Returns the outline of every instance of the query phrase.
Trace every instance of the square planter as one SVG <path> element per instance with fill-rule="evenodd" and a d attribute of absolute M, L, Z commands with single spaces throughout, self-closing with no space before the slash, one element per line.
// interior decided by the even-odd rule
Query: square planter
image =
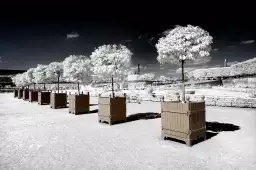
<path fill-rule="evenodd" d="M 161 114 L 162 136 L 162 140 L 166 137 L 172 138 L 184 141 L 189 146 L 191 146 L 192 142 L 201 138 L 205 139 L 206 135 L 206 131 L 205 110 L 205 102 L 189 102 L 185 103 L 177 102 L 168 102 L 162 101 L 161 104 Z"/>
<path fill-rule="evenodd" d="M 14 91 L 14 98 L 18 97 L 18 90 L 16 88 Z"/>
<path fill-rule="evenodd" d="M 23 100 L 29 100 L 29 91 L 30 90 L 27 89 L 23 90 Z"/>
<path fill-rule="evenodd" d="M 115 98 L 109 97 L 99 97 L 98 101 L 99 109 L 98 114 L 99 118 L 99 122 L 108 122 L 109 124 L 110 125 L 115 122 L 123 121 L 126 122 L 126 96 L 124 97 L 113 97 Z"/>
<path fill-rule="evenodd" d="M 67 94 L 65 93 L 51 93 L 50 98 L 50 107 L 54 109 L 59 108 L 66 108 L 67 106 Z"/>
<path fill-rule="evenodd" d="M 23 89 L 19 89 L 18 92 L 18 99 L 22 99 L 23 97 Z"/>
<path fill-rule="evenodd" d="M 31 90 L 30 92 L 29 90 L 29 102 L 37 102 L 38 100 L 38 91 Z"/>
<path fill-rule="evenodd" d="M 90 98 L 89 93 L 87 94 L 81 94 L 77 95 L 75 94 L 69 95 L 69 113 L 76 114 L 74 115 L 84 113 L 89 113 L 90 109 L 90 100 L 89 100 Z"/>
<path fill-rule="evenodd" d="M 38 94 L 38 103 L 39 105 L 48 104 L 46 105 L 50 104 L 50 96 L 51 92 L 45 91 L 39 91 Z"/>

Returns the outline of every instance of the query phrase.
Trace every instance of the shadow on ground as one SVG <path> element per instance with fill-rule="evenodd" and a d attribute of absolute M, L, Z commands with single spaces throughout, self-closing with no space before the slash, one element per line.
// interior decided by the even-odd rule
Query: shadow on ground
<path fill-rule="evenodd" d="M 94 113 L 98 113 L 98 109 L 95 109 L 88 112 L 76 114 L 79 115 L 90 114 Z"/>
<path fill-rule="evenodd" d="M 99 104 L 97 104 L 91 104 L 88 106 L 95 106 Z"/>
<path fill-rule="evenodd" d="M 227 123 L 213 122 L 206 122 L 206 138 L 204 139 L 200 139 L 193 142 L 192 145 L 195 145 L 204 141 L 204 140 L 208 140 L 219 134 L 221 132 L 231 132 L 235 131 L 240 130 L 240 127 L 236 125 Z M 184 143 L 186 142 L 174 139 L 168 138 L 169 139 L 172 141 L 181 142 L 179 143 Z"/>
<path fill-rule="evenodd" d="M 145 112 L 147 113 L 138 113 L 127 116 L 126 121 L 117 121 L 112 123 L 112 125 L 121 124 L 121 123 L 130 122 L 138 120 L 142 120 L 153 119 L 160 118 L 161 116 L 161 114 L 159 113 L 149 112 Z M 100 122 L 103 123 L 107 123 L 104 121 Z"/>
<path fill-rule="evenodd" d="M 159 113 L 149 112 L 145 112 L 147 113 L 139 113 L 133 114 L 128 116 L 126 120 L 128 122 L 139 120 L 143 120 L 152 119 L 160 118 L 161 116 L 161 114 Z"/>

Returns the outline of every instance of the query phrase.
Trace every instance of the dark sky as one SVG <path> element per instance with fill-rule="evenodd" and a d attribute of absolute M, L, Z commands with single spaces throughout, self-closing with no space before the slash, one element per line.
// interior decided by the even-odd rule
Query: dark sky
<path fill-rule="evenodd" d="M 212 55 L 212 59 L 207 65 L 191 66 L 186 67 L 214 67 L 223 64 L 225 57 L 230 62 L 242 61 L 256 56 L 256 45 L 253 41 L 256 37 L 255 15 L 251 9 L 237 5 L 236 8 L 229 6 L 223 6 L 222 10 L 218 4 L 210 8 L 198 7 L 198 9 L 191 6 L 185 7 L 173 4 L 169 5 L 162 3 L 148 5 L 133 3 L 129 5 L 125 1 L 110 8 L 110 4 L 101 4 L 101 7 L 90 5 L 67 4 L 63 7 L 58 4 L 49 4 L 30 7 L 23 4 L 22 7 L 18 5 L 10 10 L 4 7 L 0 14 L 0 55 L 2 59 L 0 61 L 0 68 L 9 69 L 27 69 L 31 67 L 36 67 L 37 64 L 47 64 L 53 61 L 61 61 L 71 54 L 79 54 L 90 55 L 94 48 L 102 44 L 122 43 L 132 50 L 134 54 L 132 61 L 134 65 L 139 63 L 145 68 L 144 72 L 156 72 L 160 74 L 164 73 L 172 75 L 179 66 L 166 66 L 160 67 L 156 60 L 157 55 L 156 51 L 155 44 L 164 31 L 172 28 L 176 25 L 185 25 L 190 24 L 200 26 L 210 32 L 214 39 Z M 79 36 L 75 38 L 67 38 L 67 34 L 71 34 L 76 32 Z"/>

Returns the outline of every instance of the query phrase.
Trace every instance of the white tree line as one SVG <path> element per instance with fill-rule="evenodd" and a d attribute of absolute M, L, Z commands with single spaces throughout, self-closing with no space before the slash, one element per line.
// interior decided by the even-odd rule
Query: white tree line
<path fill-rule="evenodd" d="M 29 86 L 30 84 L 41 83 L 50 83 L 63 80 L 66 80 L 78 83 L 78 88 L 80 83 L 88 83 L 92 80 L 107 81 L 112 80 L 112 82 L 120 82 L 124 81 L 130 71 L 131 65 L 131 58 L 133 54 L 126 46 L 114 44 L 112 45 L 102 45 L 95 49 L 90 56 L 76 55 L 72 55 L 68 57 L 62 62 L 53 62 L 48 65 L 39 65 L 35 68 L 31 68 L 26 72 L 22 74 L 18 74 L 13 78 L 13 82 L 19 87 Z M 184 83 L 184 64 L 192 61 L 196 63 L 204 63 L 210 61 L 210 55 L 212 39 L 208 32 L 197 26 L 188 25 L 186 26 L 177 26 L 163 37 L 159 39 L 156 45 L 158 55 L 157 59 L 160 64 L 168 63 L 171 64 L 175 63 L 176 64 L 181 63 L 183 85 Z M 151 80 L 155 78 L 155 74 L 148 73 L 139 77 L 140 80 Z M 183 95 L 182 101 L 185 101 L 185 92 Z M 114 90 L 112 87 L 113 94 L 114 96 Z M 162 76 L 161 79 L 166 80 Z"/>
<path fill-rule="evenodd" d="M 204 69 L 198 69 L 188 72 L 187 73 L 187 77 L 191 79 L 191 78 L 194 79 L 213 78 L 222 77 L 239 76 L 248 75 L 256 75 L 256 58 L 252 58 L 254 59 L 247 60 L 243 62 L 238 63 L 230 66 L 231 67 L 220 67 Z"/>

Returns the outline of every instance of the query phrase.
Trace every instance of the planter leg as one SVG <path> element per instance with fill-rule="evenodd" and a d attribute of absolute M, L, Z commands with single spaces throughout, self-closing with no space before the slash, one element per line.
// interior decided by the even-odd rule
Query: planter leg
<path fill-rule="evenodd" d="M 191 140 L 187 140 L 186 143 L 187 146 L 192 146 L 192 144 Z"/>
<path fill-rule="evenodd" d="M 165 136 L 163 132 L 161 132 L 161 139 L 164 140 L 165 140 Z"/>

